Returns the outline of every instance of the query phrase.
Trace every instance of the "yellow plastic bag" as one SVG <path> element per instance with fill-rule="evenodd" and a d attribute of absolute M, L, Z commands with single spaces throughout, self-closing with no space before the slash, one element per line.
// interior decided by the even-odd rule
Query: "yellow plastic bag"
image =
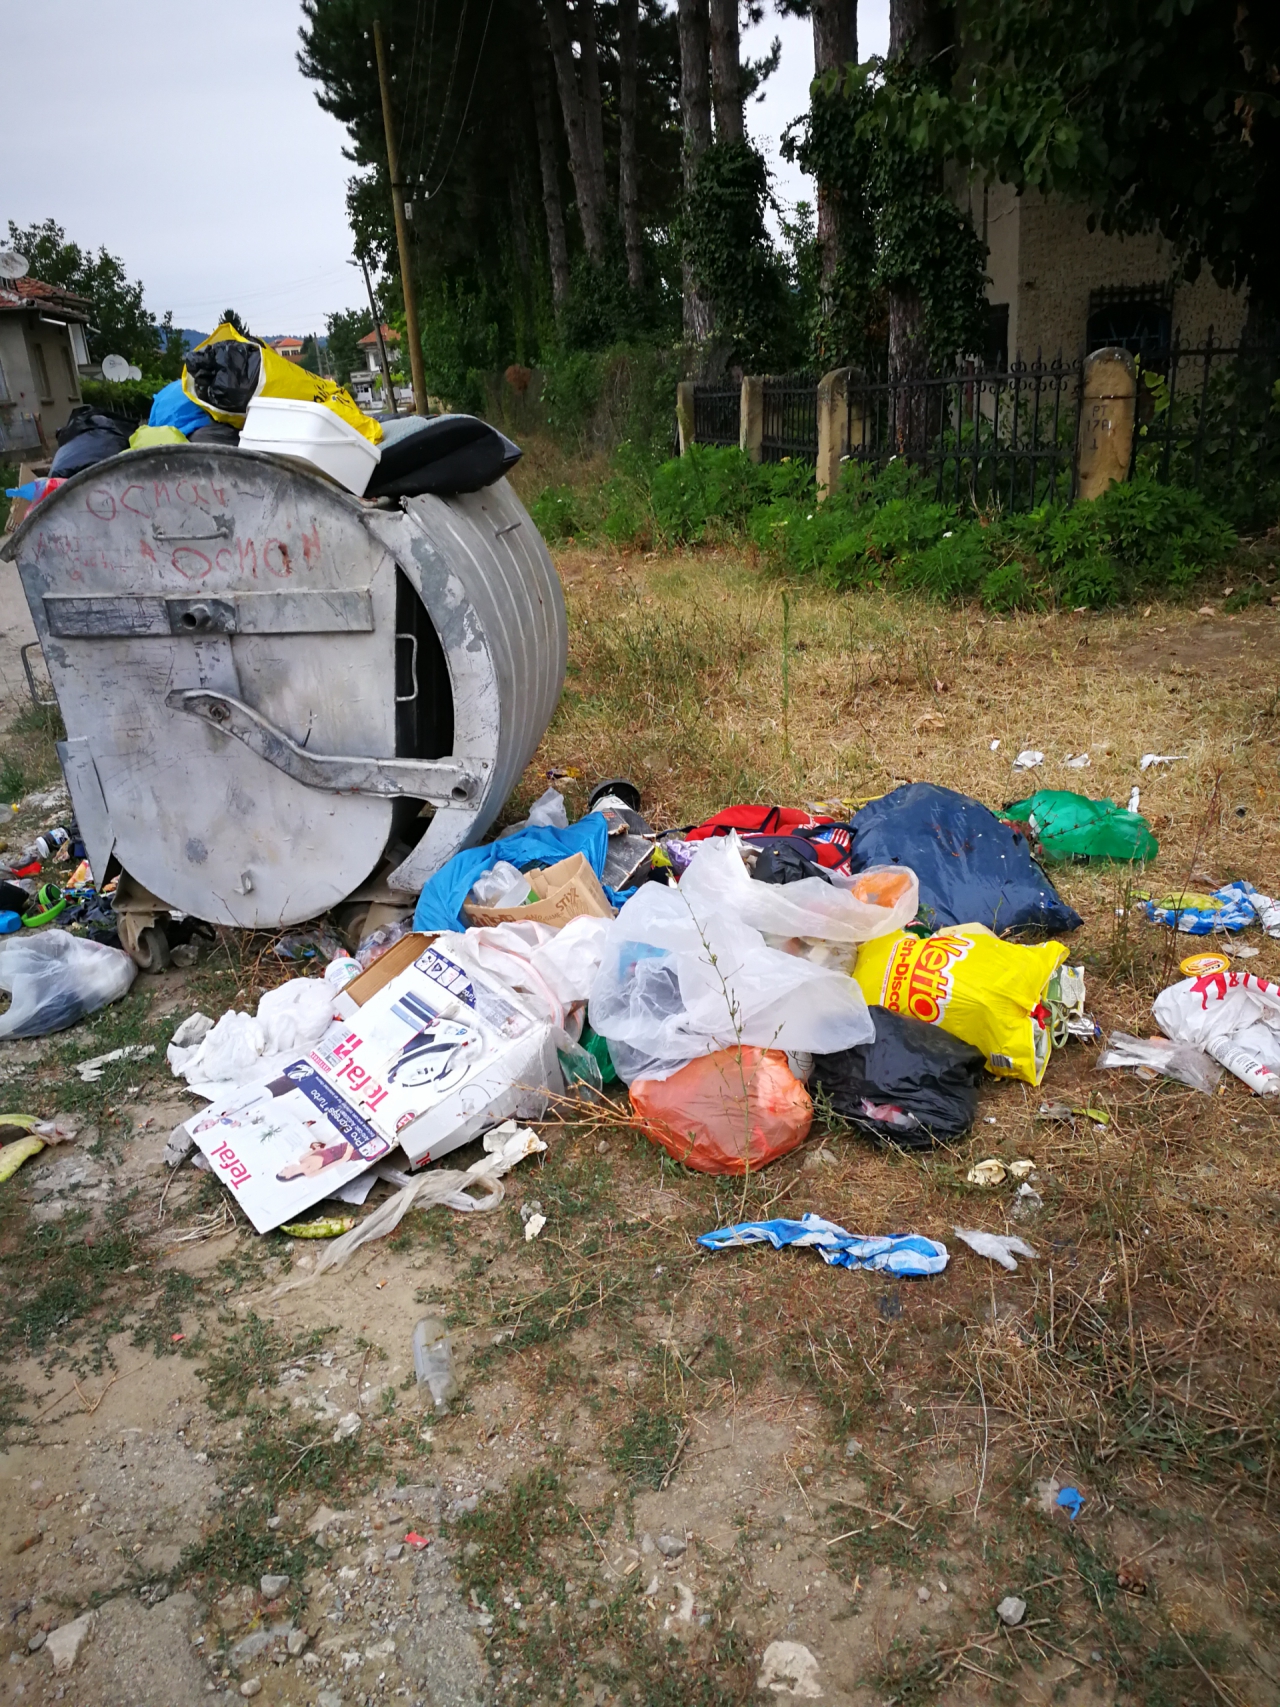
<path fill-rule="evenodd" d="M 1052 974 L 1067 956 L 1067 947 L 1056 941 L 1029 947 L 1000 940 L 981 924 L 955 926 L 923 940 L 905 932 L 874 939 L 859 948 L 854 976 L 868 1002 L 937 1026 L 984 1052 L 989 1072 L 1039 1085 L 1047 1067 L 1051 1046 L 1050 1030 L 1035 1017 Z"/>
<path fill-rule="evenodd" d="M 182 373 L 183 392 L 215 419 L 243 429 L 247 408 L 255 396 L 293 398 L 326 406 L 373 444 L 382 442 L 382 425 L 359 409 L 351 395 L 333 381 L 310 372 L 254 340 L 246 338 L 226 321 L 192 350 Z M 226 351 L 214 348 L 221 345 L 233 346 Z"/>
<path fill-rule="evenodd" d="M 129 448 L 133 450 L 152 448 L 169 444 L 187 445 L 188 441 L 185 435 L 175 426 L 152 426 L 144 424 L 138 427 L 130 437 Z"/>

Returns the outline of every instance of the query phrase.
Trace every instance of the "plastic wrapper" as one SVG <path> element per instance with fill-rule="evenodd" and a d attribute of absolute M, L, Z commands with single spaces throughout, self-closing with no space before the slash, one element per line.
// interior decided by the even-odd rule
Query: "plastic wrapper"
<path fill-rule="evenodd" d="M 1153 1003 L 1153 1014 L 1162 1032 L 1178 1042 L 1192 1045 L 1204 1051 L 1258 1094 L 1280 1095 L 1280 989 L 1271 980 L 1233 971 L 1186 979 L 1163 990 Z"/>
<path fill-rule="evenodd" d="M 1097 1070 L 1125 1068 L 1146 1068 L 1190 1087 L 1211 1095 L 1221 1080 L 1222 1068 L 1202 1050 L 1191 1045 L 1162 1038 L 1142 1039 L 1120 1032 L 1111 1034 L 1107 1047 L 1096 1060 Z"/>
<path fill-rule="evenodd" d="M 949 1261 L 946 1245 L 918 1234 L 867 1237 L 849 1232 L 838 1225 L 810 1212 L 798 1220 L 780 1219 L 741 1223 L 700 1235 L 697 1243 L 710 1251 L 721 1251 L 767 1241 L 776 1250 L 788 1246 L 814 1249 L 828 1265 L 887 1272 L 902 1277 L 920 1278 L 942 1272 Z"/>
<path fill-rule="evenodd" d="M 46 930 L 37 935 L 8 940 L 0 944 L 0 989 L 11 993 L 10 1007 L 0 1018 L 0 1038 L 34 1037 L 65 1029 L 87 1015 L 127 994 L 139 970 L 133 960 L 121 950 L 73 936 L 62 930 Z"/>
<path fill-rule="evenodd" d="M 1050 1013 L 1044 1001 L 1049 980 L 1068 952 L 1058 941 L 1032 946 L 1004 942 L 980 925 L 968 924 L 921 939 L 907 933 L 875 940 L 860 949 L 854 976 L 868 1001 L 936 1026 L 981 1050 L 990 1073 L 1039 1085 L 1051 1054 Z"/>
<path fill-rule="evenodd" d="M 843 973 L 769 946 L 760 931 L 745 923 L 713 885 L 709 894 L 688 886 L 694 868 L 709 849 L 704 845 L 677 889 L 651 882 L 642 886 L 606 929 L 599 972 L 591 989 L 589 1017 L 594 1030 L 607 1039 L 613 1064 L 623 1081 L 668 1077 L 694 1058 L 741 1045 L 792 1052 L 832 1053 L 870 1039 L 874 1030 L 859 986 Z M 786 891 L 748 884 L 766 898 Z"/>
<path fill-rule="evenodd" d="M 856 872 L 891 863 L 908 866 L 919 879 L 921 917 L 931 928 L 977 922 L 1002 935 L 1028 928 L 1051 932 L 1073 930 L 1082 923 L 1080 916 L 1064 902 L 1033 859 L 1025 836 L 997 818 L 978 801 L 937 785 L 918 783 L 899 788 L 862 808 L 854 817 L 853 865 Z"/>
<path fill-rule="evenodd" d="M 869 1011 L 876 1028 L 874 1040 L 844 1052 L 815 1058 L 811 1083 L 817 1096 L 873 1137 L 907 1149 L 927 1149 L 934 1141 L 956 1138 L 970 1129 L 976 1113 L 985 1057 L 979 1049 L 926 1022 L 873 1005 Z"/>
<path fill-rule="evenodd" d="M 664 1080 L 635 1080 L 630 1087 L 632 1105 L 649 1135 L 680 1163 L 704 1173 L 738 1175 L 756 1171 L 802 1144 L 812 1124 L 813 1106 L 805 1087 L 792 1074 L 782 1051 L 751 1048 L 722 1050 L 692 1062 Z"/>

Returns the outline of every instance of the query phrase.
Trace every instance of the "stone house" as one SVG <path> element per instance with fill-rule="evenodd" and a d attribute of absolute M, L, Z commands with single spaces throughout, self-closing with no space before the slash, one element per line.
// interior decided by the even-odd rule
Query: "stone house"
<path fill-rule="evenodd" d="M 52 454 L 57 432 L 81 401 L 80 370 L 90 365 L 85 335 L 89 306 L 86 300 L 32 278 L 0 280 L 0 459 L 15 462 L 21 457 Z"/>

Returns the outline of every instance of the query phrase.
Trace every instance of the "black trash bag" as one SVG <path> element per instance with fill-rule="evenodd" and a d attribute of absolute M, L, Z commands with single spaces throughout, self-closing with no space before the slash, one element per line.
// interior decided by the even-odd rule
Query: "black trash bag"
<path fill-rule="evenodd" d="M 135 425 L 124 419 L 88 405 L 81 405 L 73 411 L 64 426 L 58 430 L 56 436 L 59 447 L 50 466 L 50 477 L 65 478 L 118 454 L 127 449 Z"/>
<path fill-rule="evenodd" d="M 985 1058 L 981 1051 L 935 1026 L 875 1005 L 869 1008 L 876 1029 L 873 1042 L 815 1059 L 810 1085 L 816 1095 L 875 1139 L 906 1149 L 924 1150 L 936 1142 L 954 1139 L 969 1130 L 975 1117 Z"/>
<path fill-rule="evenodd" d="M 752 835 L 743 838 L 745 844 L 758 849 L 750 874 L 755 880 L 771 884 L 784 885 L 809 877 L 817 877 L 829 883 L 830 875 L 812 858 L 812 845 L 800 837 Z"/>
<path fill-rule="evenodd" d="M 261 370 L 260 348 L 257 343 L 226 339 L 192 350 L 186 359 L 186 370 L 197 399 L 206 406 L 226 414 L 244 416 L 257 391 Z"/>
<path fill-rule="evenodd" d="M 195 428 L 187 436 L 190 442 L 200 444 L 216 444 L 234 446 L 239 444 L 240 432 L 229 423 L 211 420 L 206 424 Z"/>
<path fill-rule="evenodd" d="M 456 494 L 477 491 L 499 480 L 520 458 L 523 451 L 494 427 L 470 415 L 446 415 L 427 419 L 415 417 L 400 427 L 396 421 L 384 422 L 380 461 L 365 491 L 365 498 Z"/>
<path fill-rule="evenodd" d="M 855 873 L 880 865 L 901 864 L 916 872 L 920 886 L 920 917 L 929 929 L 978 922 L 1000 935 L 1027 928 L 1052 934 L 1077 929 L 1084 921 L 1061 897 L 1032 857 L 1025 835 L 997 818 L 977 800 L 934 784 L 918 783 L 901 787 L 862 808 L 852 820 L 855 835 L 851 862 Z"/>

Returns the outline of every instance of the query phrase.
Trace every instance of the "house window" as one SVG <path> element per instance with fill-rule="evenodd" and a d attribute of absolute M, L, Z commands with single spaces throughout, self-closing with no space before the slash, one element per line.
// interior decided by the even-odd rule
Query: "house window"
<path fill-rule="evenodd" d="M 72 349 L 76 364 L 81 367 L 89 365 L 89 355 L 83 326 L 73 321 L 69 328 Z"/>
<path fill-rule="evenodd" d="M 34 373 L 40 397 L 43 402 L 53 402 L 53 395 L 43 345 L 35 342 L 31 347 Z"/>
<path fill-rule="evenodd" d="M 1120 347 L 1149 362 L 1163 358 L 1169 350 L 1172 331 L 1172 287 L 1155 284 L 1137 286 L 1107 287 L 1091 292 L 1087 328 L 1087 347 L 1090 352 L 1105 347 Z"/>
<path fill-rule="evenodd" d="M 74 402 L 79 401 L 79 392 L 78 379 L 69 344 L 60 345 L 60 353 L 65 373 L 68 399 Z"/>
<path fill-rule="evenodd" d="M 4 364 L 0 363 L 0 402 L 6 402 L 11 401 L 11 395 L 3 365 Z"/>
<path fill-rule="evenodd" d="M 1000 372 L 1008 369 L 1008 353 L 1009 303 L 987 304 L 986 312 L 987 322 L 981 352 L 983 368 L 987 372 Z"/>

